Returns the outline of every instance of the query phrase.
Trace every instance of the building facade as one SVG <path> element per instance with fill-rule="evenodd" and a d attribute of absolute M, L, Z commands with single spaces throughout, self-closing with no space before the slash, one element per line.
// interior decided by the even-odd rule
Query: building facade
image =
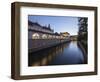
<path fill-rule="evenodd" d="M 69 33 L 68 32 L 60 33 L 60 34 L 56 32 L 55 31 L 55 34 L 53 29 L 51 29 L 51 27 L 49 23 L 48 26 L 41 26 L 39 23 L 35 22 L 28 21 L 28 39 L 67 39 L 65 38 L 69 36 Z"/>
<path fill-rule="evenodd" d="M 29 53 L 31 53 L 42 49 L 50 47 L 55 46 L 62 43 L 70 41 L 70 40 L 66 34 L 63 35 L 63 34 L 64 33 L 60 34 L 56 32 L 54 34 L 54 30 L 52 29 L 51 28 L 50 24 L 47 25 L 49 26 L 43 26 L 36 22 L 34 22 L 28 21 L 28 47 Z M 65 35 L 67 36 L 64 36 Z"/>

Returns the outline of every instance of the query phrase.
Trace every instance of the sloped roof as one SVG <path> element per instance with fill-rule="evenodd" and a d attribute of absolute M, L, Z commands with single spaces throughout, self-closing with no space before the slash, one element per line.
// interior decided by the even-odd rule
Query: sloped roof
<path fill-rule="evenodd" d="M 44 29 L 52 31 L 54 30 L 49 27 L 45 26 L 41 26 L 39 23 L 30 21 L 29 19 L 28 21 L 28 25 L 32 26 L 35 25 L 36 25 Z"/>

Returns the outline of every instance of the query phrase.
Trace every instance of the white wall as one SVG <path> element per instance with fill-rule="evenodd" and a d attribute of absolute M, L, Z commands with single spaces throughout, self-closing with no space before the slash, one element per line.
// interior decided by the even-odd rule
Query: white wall
<path fill-rule="evenodd" d="M 11 67 L 10 69 L 11 63 L 11 2 L 14 1 L 16 0 L 13 0 L 1 0 L 0 3 L 0 82 L 15 82 L 15 80 L 10 79 L 10 73 Z M 98 6 L 99 8 L 98 19 L 99 17 L 98 21 L 99 20 L 98 22 L 100 22 L 100 0 L 17 0 L 15 1 L 19 1 L 28 2 L 26 1 L 30 2 L 28 1 L 32 2 L 45 3 L 60 4 L 76 5 L 81 5 L 94 6 Z M 32 81 L 39 82 L 50 82 L 55 81 L 64 82 L 68 81 L 66 82 L 75 82 L 82 81 L 80 82 L 84 81 L 82 82 L 88 81 L 86 82 L 90 81 L 95 82 L 93 81 L 98 82 L 100 82 L 100 70 L 99 71 L 99 75 L 87 76 L 70 77 L 59 78 L 45 79 L 32 80 L 28 80 L 30 82 L 34 82 Z M 100 50 L 99 51 L 98 58 L 98 62 L 100 62 Z M 99 32 L 98 32 L 100 36 L 100 29 L 100 28 L 98 29 L 99 31 Z M 21 82 L 27 82 L 27 80 L 24 80 Z M 98 38 L 98 42 L 100 42 L 100 38 Z M 100 63 L 99 64 L 98 68 L 99 67 L 98 69 L 100 69 Z M 99 47 L 98 49 L 100 49 L 100 46 Z M 98 44 L 99 46 L 100 44 L 100 43 Z M 100 26 L 99 24 L 98 28 L 99 26 Z"/>

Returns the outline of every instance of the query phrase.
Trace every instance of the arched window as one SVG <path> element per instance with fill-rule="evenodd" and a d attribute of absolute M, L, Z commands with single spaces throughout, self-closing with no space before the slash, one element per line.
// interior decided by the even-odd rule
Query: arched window
<path fill-rule="evenodd" d="M 42 37 L 42 39 L 47 39 L 47 35 L 45 34 L 43 34 Z"/>
<path fill-rule="evenodd" d="M 53 39 L 54 38 L 57 36 L 53 35 Z"/>
<path fill-rule="evenodd" d="M 49 37 L 50 40 L 52 37 L 52 35 L 47 36 Z"/>
<path fill-rule="evenodd" d="M 38 33 L 34 33 L 32 36 L 32 39 L 39 39 L 40 37 Z"/>

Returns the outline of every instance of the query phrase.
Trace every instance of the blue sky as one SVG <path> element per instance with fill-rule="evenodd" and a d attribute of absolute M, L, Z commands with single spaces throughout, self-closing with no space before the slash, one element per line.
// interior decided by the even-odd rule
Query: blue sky
<path fill-rule="evenodd" d="M 74 17 L 64 16 L 50 16 L 36 15 L 29 15 L 28 18 L 28 20 L 35 22 L 38 22 L 40 25 L 45 26 L 46 25 L 47 27 L 49 23 L 50 24 L 52 29 L 54 29 L 54 32 L 59 32 L 57 33 L 64 32 L 69 32 L 71 36 L 72 35 L 77 35 L 78 29 L 78 17 Z"/>

